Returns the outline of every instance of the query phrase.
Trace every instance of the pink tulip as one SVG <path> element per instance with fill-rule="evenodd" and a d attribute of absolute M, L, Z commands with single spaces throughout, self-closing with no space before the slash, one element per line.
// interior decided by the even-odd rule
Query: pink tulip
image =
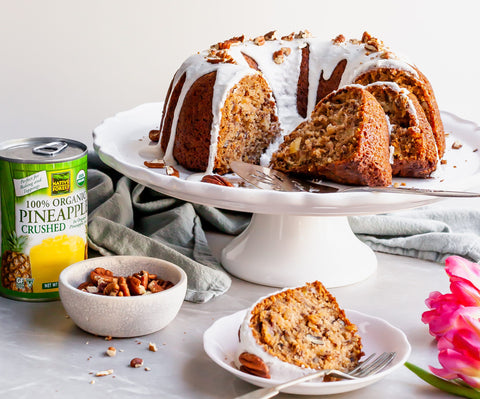
<path fill-rule="evenodd" d="M 436 338 L 439 352 L 438 358 L 441 368 L 430 367 L 431 372 L 444 379 L 453 379 L 460 378 L 474 388 L 480 388 L 480 265 L 457 256 L 453 256 L 446 259 L 446 271 L 450 279 L 450 293 L 442 294 L 438 292 L 432 292 L 425 302 L 429 310 L 422 314 L 422 321 L 429 326 L 430 334 Z"/>

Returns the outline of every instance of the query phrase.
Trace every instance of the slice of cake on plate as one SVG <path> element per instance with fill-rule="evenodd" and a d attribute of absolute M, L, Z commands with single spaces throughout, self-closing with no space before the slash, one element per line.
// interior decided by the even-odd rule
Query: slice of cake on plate
<path fill-rule="evenodd" d="M 239 344 L 235 358 L 235 364 L 240 370 L 260 377 L 286 379 L 298 377 L 320 369 L 335 369 L 347 372 L 355 368 L 363 355 L 361 339 L 357 332 L 357 327 L 350 322 L 334 298 L 319 281 L 297 288 L 287 289 L 261 299 L 249 309 L 239 331 Z"/>

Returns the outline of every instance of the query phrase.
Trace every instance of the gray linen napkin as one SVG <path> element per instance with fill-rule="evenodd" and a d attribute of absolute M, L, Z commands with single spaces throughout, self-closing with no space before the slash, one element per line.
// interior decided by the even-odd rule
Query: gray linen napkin
<path fill-rule="evenodd" d="M 141 255 L 161 258 L 179 265 L 186 272 L 188 280 L 186 300 L 203 303 L 227 291 L 231 284 L 231 279 L 211 253 L 203 230 L 201 218 L 209 225 L 227 234 L 238 234 L 249 224 L 250 214 L 230 212 L 186 202 L 162 195 L 125 177 L 109 176 L 112 172 L 106 169 L 108 174 L 96 169 L 89 169 L 88 174 L 89 225 L 88 232 L 90 248 L 102 255 Z"/>
<path fill-rule="evenodd" d="M 425 207 L 407 211 L 400 211 L 388 214 L 352 217 L 349 218 L 350 226 L 359 239 L 377 251 L 418 258 L 444 264 L 445 259 L 451 255 L 458 255 L 475 262 L 480 262 L 480 211 L 476 209 L 463 209 L 444 207 L 436 204 Z"/>
<path fill-rule="evenodd" d="M 207 226 L 228 234 L 236 235 L 243 231 L 250 221 L 250 214 L 231 212 L 201 205 L 189 203 L 166 196 L 133 182 L 102 163 L 96 154 L 89 154 L 89 166 L 96 169 L 89 170 L 88 180 L 89 188 L 89 246 L 103 255 L 122 254 L 132 254 L 159 257 L 180 265 L 187 272 L 188 280 L 187 301 L 204 302 L 227 291 L 231 283 L 230 278 L 210 252 L 203 228 Z M 350 226 L 357 237 L 376 251 L 418 258 L 443 264 L 449 255 L 459 255 L 475 262 L 480 262 L 480 210 L 450 208 L 435 204 L 423 208 L 378 215 L 349 217 Z"/>

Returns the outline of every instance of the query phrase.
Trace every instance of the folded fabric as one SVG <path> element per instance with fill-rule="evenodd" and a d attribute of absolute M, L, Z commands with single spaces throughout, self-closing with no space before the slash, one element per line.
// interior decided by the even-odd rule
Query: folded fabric
<path fill-rule="evenodd" d="M 233 212 L 187 202 L 169 197 L 136 183 L 102 163 L 96 154 L 90 154 L 89 161 L 90 168 L 88 177 L 89 221 L 89 247 L 102 255 L 141 255 L 157 257 L 175 263 L 184 269 L 188 278 L 187 301 L 204 302 L 227 291 L 231 284 L 231 279 L 211 253 L 205 236 L 204 227 L 213 228 L 223 233 L 235 235 L 241 233 L 249 223 L 251 215 L 247 213 Z M 443 264 L 449 255 L 458 255 L 475 262 L 480 262 L 480 209 L 450 208 L 436 204 L 412 210 L 377 215 L 349 217 L 350 226 L 359 239 L 376 251 L 418 258 Z"/>
<path fill-rule="evenodd" d="M 229 234 L 238 234 L 249 224 L 250 214 L 234 213 L 200 205 L 192 204 L 163 195 L 142 185 L 136 183 L 126 177 L 115 176 L 118 180 L 97 169 L 89 169 L 88 174 L 89 223 L 88 232 L 90 248 L 102 255 L 140 255 L 156 257 L 169 261 L 178 265 L 186 272 L 188 281 L 186 300 L 194 302 L 205 302 L 227 291 L 231 284 L 231 279 L 211 253 L 202 226 L 202 220 L 222 232 Z"/>
<path fill-rule="evenodd" d="M 445 207 L 438 204 L 412 210 L 379 215 L 351 217 L 349 219 L 350 225 L 357 237 L 376 251 L 419 258 L 443 264 L 446 258 L 451 255 L 458 255 L 475 262 L 480 262 L 480 211 L 476 209 L 463 209 Z"/>

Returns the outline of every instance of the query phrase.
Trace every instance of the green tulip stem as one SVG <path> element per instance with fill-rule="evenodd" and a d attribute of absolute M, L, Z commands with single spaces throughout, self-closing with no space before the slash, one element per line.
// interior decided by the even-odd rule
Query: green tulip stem
<path fill-rule="evenodd" d="M 420 378 L 431 385 L 446 392 L 456 395 L 472 399 L 480 399 L 480 391 L 477 390 L 471 387 L 462 386 L 450 381 L 440 378 L 421 368 L 406 361 L 405 366 Z"/>

